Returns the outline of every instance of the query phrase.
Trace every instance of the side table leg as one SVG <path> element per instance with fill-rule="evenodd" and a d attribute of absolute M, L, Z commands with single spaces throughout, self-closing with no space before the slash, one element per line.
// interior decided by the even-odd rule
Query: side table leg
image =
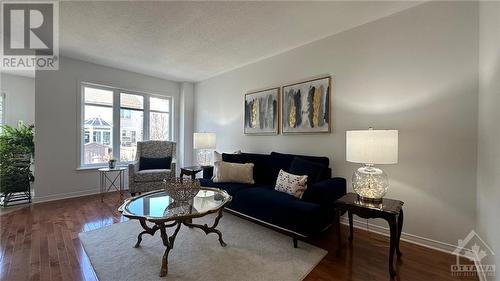
<path fill-rule="evenodd" d="M 352 243 L 353 239 L 353 232 L 354 234 L 353 227 L 353 215 L 351 211 L 348 211 L 349 225 L 350 232 L 349 235 L 349 242 Z"/>
<path fill-rule="evenodd" d="M 391 218 L 387 218 L 388 224 L 389 222 L 390 232 L 390 238 L 389 259 L 389 271 L 391 278 L 393 278 L 397 275 L 394 269 L 394 254 L 396 246 L 396 240 L 398 235 L 397 232 L 397 226 L 396 217 L 394 216 L 389 217 Z"/>
<path fill-rule="evenodd" d="M 104 179 L 103 172 L 99 172 L 100 182 L 100 188 L 101 202 L 103 202 L 105 185 Z"/>
<path fill-rule="evenodd" d="M 124 171 L 120 171 L 120 199 L 123 200 L 124 188 L 124 182 L 125 180 Z"/>
<path fill-rule="evenodd" d="M 340 208 L 336 208 L 335 217 L 337 232 L 337 241 L 338 243 L 337 256 L 340 256 L 342 242 L 341 241 L 341 231 L 340 226 L 341 228 L 340 222 L 341 210 Z"/>
<path fill-rule="evenodd" d="M 396 249 L 398 258 L 399 258 L 403 255 L 402 254 L 400 250 L 400 242 L 402 230 L 404 217 L 403 212 L 402 208 L 398 217 L 398 223 L 397 221 L 398 227 L 398 232 L 396 244 Z"/>

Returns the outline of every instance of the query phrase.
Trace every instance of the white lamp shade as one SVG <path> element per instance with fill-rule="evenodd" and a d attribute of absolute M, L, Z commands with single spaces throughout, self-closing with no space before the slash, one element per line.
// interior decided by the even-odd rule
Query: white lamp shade
<path fill-rule="evenodd" d="M 367 130 L 355 130 L 346 132 L 346 161 L 355 163 L 370 164 L 394 164 L 398 162 L 398 130 L 374 130 L 371 129 Z"/>
<path fill-rule="evenodd" d="M 194 149 L 215 149 L 216 147 L 216 134 L 214 133 L 194 133 L 193 138 L 194 145 Z"/>

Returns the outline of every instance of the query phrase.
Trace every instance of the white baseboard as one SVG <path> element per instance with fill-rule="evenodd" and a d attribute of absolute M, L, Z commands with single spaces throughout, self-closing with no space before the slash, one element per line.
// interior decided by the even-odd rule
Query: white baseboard
<path fill-rule="evenodd" d="M 36 196 L 33 199 L 33 203 L 39 203 L 58 200 L 71 198 L 85 196 L 89 195 L 98 194 L 100 190 L 98 189 L 89 189 L 87 190 L 79 191 L 66 193 L 58 194 L 54 194 L 40 197 Z"/>
<path fill-rule="evenodd" d="M 457 246 L 448 243 L 435 240 L 408 233 L 402 232 L 401 236 L 401 240 L 414 244 L 450 254 L 455 250 Z M 87 190 L 80 191 L 61 194 L 56 194 L 33 198 L 33 203 L 39 203 L 58 200 L 91 195 L 98 194 L 100 189 L 89 189 Z M 385 236 L 389 237 L 389 228 L 387 227 L 379 226 L 368 222 L 368 231 L 379 234 Z M 366 230 L 366 221 L 362 221 L 358 219 L 353 219 L 353 226 L 359 229 Z M 348 226 L 348 219 L 344 215 L 341 219 L 341 223 Z"/>
<path fill-rule="evenodd" d="M 402 232 L 401 236 L 401 240 L 407 242 L 428 248 L 443 252 L 450 254 L 456 249 L 457 245 L 453 245 L 448 243 L 435 240 L 408 233 Z M 390 233 L 389 228 L 380 226 L 368 222 L 368 231 L 389 237 Z M 362 221 L 358 219 L 353 219 L 353 227 L 364 230 L 366 230 L 366 221 Z M 341 219 L 341 223 L 345 225 L 349 225 L 348 218 L 344 216 Z"/>

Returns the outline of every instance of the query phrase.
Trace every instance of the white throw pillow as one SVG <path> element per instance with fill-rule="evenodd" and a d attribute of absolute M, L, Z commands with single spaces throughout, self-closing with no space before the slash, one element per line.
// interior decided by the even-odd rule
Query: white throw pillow
<path fill-rule="evenodd" d="M 286 172 L 282 170 L 280 170 L 276 183 L 275 190 L 286 193 L 292 195 L 297 198 L 302 198 L 303 194 L 307 187 L 307 181 L 308 175 L 299 176 L 301 175 L 294 175 Z"/>
<path fill-rule="evenodd" d="M 214 175 L 213 182 L 218 183 L 239 183 L 254 184 L 253 173 L 254 164 L 252 163 L 241 164 L 219 161 L 214 163 Z"/>
<path fill-rule="evenodd" d="M 222 161 L 222 153 L 220 153 L 216 151 L 213 152 L 213 157 L 214 163 L 221 161 Z"/>

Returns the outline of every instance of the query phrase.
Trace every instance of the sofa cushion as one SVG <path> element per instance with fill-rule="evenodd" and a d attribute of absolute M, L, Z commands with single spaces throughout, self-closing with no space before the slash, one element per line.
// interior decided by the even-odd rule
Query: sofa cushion
<path fill-rule="evenodd" d="M 321 163 L 309 161 L 298 157 L 295 157 L 291 164 L 290 169 L 290 173 L 297 175 L 308 175 L 308 180 L 307 182 L 308 186 L 317 182 L 318 182 L 326 167 Z"/>
<path fill-rule="evenodd" d="M 141 170 L 135 173 L 134 181 L 139 182 L 146 182 L 161 181 L 165 179 L 170 177 L 171 171 L 172 170 L 166 169 L 151 169 L 147 170 Z"/>
<path fill-rule="evenodd" d="M 276 191 L 270 186 L 260 186 L 240 190 L 231 204 L 229 208 L 233 210 L 277 226 L 308 236 L 312 234 L 317 233 L 324 229 L 332 220 L 331 214 L 325 211 L 320 205 L 298 199 L 288 194 Z"/>
<path fill-rule="evenodd" d="M 275 183 L 276 179 L 269 171 L 273 169 L 273 163 L 271 158 L 269 154 L 244 153 L 242 153 L 245 157 L 248 162 L 255 164 L 254 171 L 254 179 L 257 184 L 262 184 L 266 185 Z"/>
<path fill-rule="evenodd" d="M 223 153 L 222 156 L 222 161 L 227 162 L 234 163 L 238 163 L 242 164 L 246 163 L 250 163 L 247 159 L 246 154 L 233 154 Z"/>
<path fill-rule="evenodd" d="M 272 172 L 274 174 L 274 178 L 276 178 L 278 174 L 280 169 L 290 172 L 290 168 L 291 164 L 296 157 L 309 161 L 322 164 L 326 167 L 330 166 L 329 165 L 329 158 L 327 157 L 310 156 L 302 155 L 287 154 L 275 152 L 271 152 L 271 157 L 275 167 Z M 327 168 L 323 170 L 323 171 L 320 177 L 320 181 L 321 180 L 327 179 L 331 177 L 331 169 Z"/>
<path fill-rule="evenodd" d="M 140 157 L 139 166 L 139 170 L 143 170 L 162 169 L 170 169 L 172 160 L 172 157 L 156 158 L 154 158 Z"/>
<path fill-rule="evenodd" d="M 309 186 L 304 193 L 302 200 L 314 203 L 319 204 L 327 208 L 334 208 L 335 205 L 334 202 L 341 197 L 346 194 L 346 179 L 337 177 L 321 181 Z"/>
<path fill-rule="evenodd" d="M 254 163 L 254 179 L 256 184 L 274 184 L 276 180 L 277 174 L 270 173 L 274 168 L 274 164 L 269 154 L 246 153 L 236 154 L 228 154 L 224 153 L 222 156 L 223 161 L 227 162 L 236 163 Z"/>
<path fill-rule="evenodd" d="M 231 196 L 235 197 L 238 191 L 248 188 L 253 188 L 254 186 L 249 184 L 235 183 L 215 183 L 211 180 L 207 179 L 200 179 L 200 182 L 201 186 L 206 187 L 212 187 L 222 189 L 228 192 Z"/>

